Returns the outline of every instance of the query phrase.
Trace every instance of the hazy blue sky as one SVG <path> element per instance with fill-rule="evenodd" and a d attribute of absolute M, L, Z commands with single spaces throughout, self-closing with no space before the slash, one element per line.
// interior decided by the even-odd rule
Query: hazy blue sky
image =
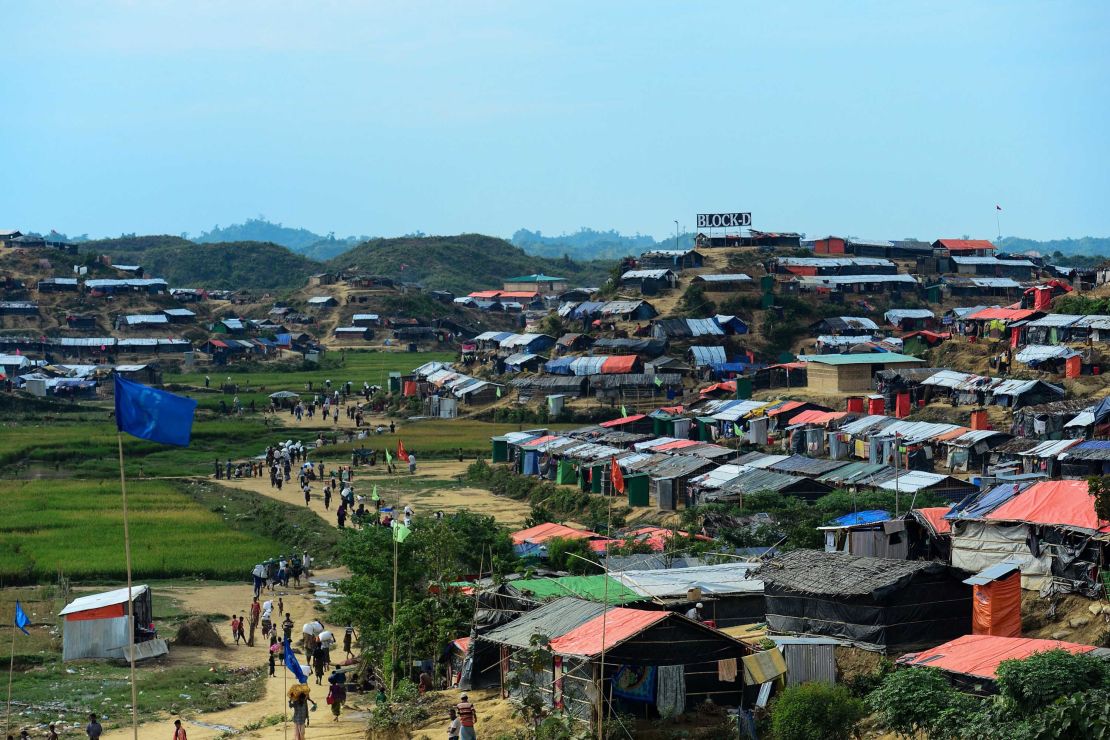
<path fill-rule="evenodd" d="M 886 238 L 995 235 L 995 203 L 1002 204 L 1002 233 L 1041 238 L 1110 234 L 1110 2 L 570 2 L 196 2 L 61 2 L 0 0 L 0 27 L 5 28 L 0 113 L 0 227 L 105 235 L 197 231 L 258 215 L 314 230 L 372 234 L 484 232 L 506 236 L 523 226 L 553 234 L 588 226 L 664 236 L 702 211 L 751 210 L 755 227 Z"/>

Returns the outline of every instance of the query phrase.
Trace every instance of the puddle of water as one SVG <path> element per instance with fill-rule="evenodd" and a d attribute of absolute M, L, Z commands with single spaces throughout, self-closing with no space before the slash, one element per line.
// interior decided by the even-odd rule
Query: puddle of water
<path fill-rule="evenodd" d="M 313 596 L 315 602 L 323 606 L 327 606 L 339 597 L 339 593 L 332 588 L 332 582 L 323 580 L 314 579 L 310 579 L 310 583 L 316 587 Z"/>

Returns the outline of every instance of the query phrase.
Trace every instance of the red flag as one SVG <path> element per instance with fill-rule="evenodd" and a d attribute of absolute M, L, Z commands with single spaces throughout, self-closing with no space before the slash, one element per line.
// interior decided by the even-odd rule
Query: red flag
<path fill-rule="evenodd" d="M 611 459 L 611 480 L 613 489 L 621 494 L 625 494 L 625 483 L 621 469 L 614 455 Z"/>
<path fill-rule="evenodd" d="M 406 461 L 408 457 L 408 453 L 406 451 L 402 441 L 400 439 L 398 440 L 397 451 L 398 456 L 402 461 Z"/>

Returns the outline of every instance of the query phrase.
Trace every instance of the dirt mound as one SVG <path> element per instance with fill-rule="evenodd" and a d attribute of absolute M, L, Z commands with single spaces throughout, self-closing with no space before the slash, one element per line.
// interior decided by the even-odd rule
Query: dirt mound
<path fill-rule="evenodd" d="M 214 628 L 202 617 L 191 617 L 184 622 L 178 630 L 174 641 L 175 645 L 184 646 L 217 648 L 224 648 L 225 644 Z"/>

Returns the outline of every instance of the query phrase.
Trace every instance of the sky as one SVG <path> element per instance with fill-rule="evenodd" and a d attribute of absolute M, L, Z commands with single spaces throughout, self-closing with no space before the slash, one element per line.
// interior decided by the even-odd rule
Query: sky
<path fill-rule="evenodd" d="M 6 29 L 0 95 L 7 104 L 0 118 L 0 228 L 110 236 L 122 233 L 192 233 L 258 216 L 323 233 L 383 235 L 477 232 L 506 236 L 523 227 L 553 235 L 589 227 L 665 237 L 679 224 L 693 231 L 696 213 L 748 211 L 754 228 L 874 238 L 994 237 L 998 215 L 1002 233 L 1038 239 L 1110 235 L 1110 2 L 1094 1 L 704 2 L 533 0 L 514 2 L 206 2 L 0 0 L 0 25 Z"/>

